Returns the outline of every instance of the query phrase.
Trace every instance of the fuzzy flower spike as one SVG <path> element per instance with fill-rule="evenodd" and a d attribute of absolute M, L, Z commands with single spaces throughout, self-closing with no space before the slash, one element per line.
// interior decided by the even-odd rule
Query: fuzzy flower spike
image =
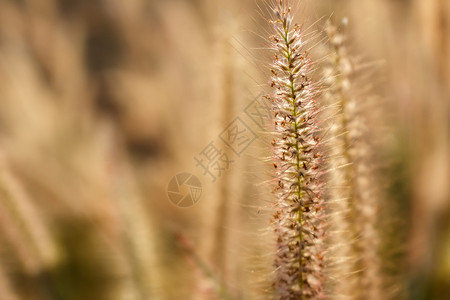
<path fill-rule="evenodd" d="M 311 79 L 312 63 L 305 49 L 304 36 L 302 30 L 297 24 L 293 24 L 293 17 L 288 1 L 279 0 L 273 7 L 273 18 L 271 22 L 275 34 L 271 37 L 273 50 L 275 54 L 272 66 L 272 103 L 275 137 L 272 143 L 274 150 L 274 164 L 277 182 L 276 192 L 277 198 L 273 224 L 277 240 L 277 252 L 275 261 L 276 277 L 274 284 L 280 299 L 314 299 L 321 298 L 324 280 L 323 272 L 324 212 L 320 179 L 322 162 L 320 148 L 318 118 L 317 87 Z"/>

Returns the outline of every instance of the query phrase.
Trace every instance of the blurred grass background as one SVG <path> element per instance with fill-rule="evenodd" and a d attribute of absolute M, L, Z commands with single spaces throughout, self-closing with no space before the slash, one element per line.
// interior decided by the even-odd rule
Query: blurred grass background
<path fill-rule="evenodd" d="M 271 60 L 266 48 L 267 24 L 263 17 L 265 3 L 257 1 L 175 0 L 90 0 L 0 0 L 0 300 L 31 299 L 218 299 L 223 289 L 235 299 L 267 299 L 270 295 L 271 254 L 270 191 L 262 182 L 268 178 L 260 158 L 271 154 L 262 139 L 251 146 L 216 183 L 210 183 L 192 159 L 211 141 L 266 87 L 271 72 L 264 66 Z M 449 299 L 450 288 L 450 2 L 443 0 L 339 1 L 302 1 L 299 21 L 310 25 L 321 17 L 348 18 L 353 52 L 371 61 L 382 61 L 380 77 L 368 79 L 386 112 L 390 135 L 383 137 L 386 161 L 383 176 L 390 193 L 383 214 L 395 221 L 385 237 L 390 259 L 385 268 L 398 278 L 398 294 L 407 299 Z M 200 202 L 188 209 L 180 209 L 167 200 L 166 189 L 171 177 L 182 171 L 194 172 L 202 180 L 203 192 Z M 213 280 L 202 264 L 217 278 Z"/>

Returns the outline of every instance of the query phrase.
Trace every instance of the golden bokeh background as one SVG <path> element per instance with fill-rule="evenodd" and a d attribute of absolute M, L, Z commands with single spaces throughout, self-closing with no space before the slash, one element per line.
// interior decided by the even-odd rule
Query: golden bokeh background
<path fill-rule="evenodd" d="M 245 108 L 262 94 L 268 92 L 270 53 L 267 49 L 269 27 L 266 20 L 266 2 L 253 0 L 128 0 L 0 0 L 0 300 L 201 299 L 270 299 L 273 243 L 270 226 L 271 192 L 266 180 L 270 177 L 265 158 L 270 156 L 266 132 L 253 125 L 252 129 L 259 138 L 239 156 L 223 146 L 223 151 L 235 161 L 214 183 L 193 160 L 211 141 L 220 145 L 220 134 L 238 115 L 245 121 Z M 382 170 L 390 207 L 381 211 L 395 224 L 380 237 L 393 249 L 385 260 L 387 276 L 392 276 L 395 299 L 449 299 L 450 288 L 450 2 L 445 0 L 317 0 L 298 3 L 298 22 L 321 29 L 328 18 L 339 20 L 347 17 L 350 52 L 364 61 L 374 62 L 374 71 L 363 80 L 378 101 L 388 133 L 383 137 Z M 191 172 L 202 182 L 202 196 L 191 208 L 179 208 L 168 200 L 167 186 L 172 176 L 182 172 Z"/>

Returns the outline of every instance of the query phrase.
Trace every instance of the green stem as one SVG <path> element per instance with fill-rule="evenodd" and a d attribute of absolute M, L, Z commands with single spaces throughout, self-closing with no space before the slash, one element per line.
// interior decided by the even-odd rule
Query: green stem
<path fill-rule="evenodd" d="M 289 29 L 285 27 L 285 36 L 283 37 L 287 48 L 287 58 L 289 69 L 288 69 L 290 80 L 290 84 L 292 101 L 294 121 L 294 129 L 296 141 L 295 143 L 296 155 L 297 186 L 297 192 L 298 202 L 301 198 L 301 178 L 299 174 L 300 170 L 300 164 L 301 160 L 300 153 L 300 147 L 298 139 L 298 133 L 299 125 L 297 121 L 297 116 L 296 98 L 294 86 L 294 74 L 291 69 L 291 50 L 290 45 L 288 41 L 288 35 Z M 303 265 L 302 246 L 303 238 L 302 233 L 302 229 L 298 232 L 299 244 L 299 275 L 298 282 L 301 293 L 303 294 Z M 302 211 L 301 206 L 298 211 L 298 220 L 300 227 L 302 226 Z M 300 297 L 303 299 L 303 296 Z"/>

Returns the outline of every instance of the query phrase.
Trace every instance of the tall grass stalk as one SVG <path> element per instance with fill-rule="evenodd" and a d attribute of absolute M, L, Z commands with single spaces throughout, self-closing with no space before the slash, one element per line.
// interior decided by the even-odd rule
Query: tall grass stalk
<path fill-rule="evenodd" d="M 353 173 L 351 156 L 349 152 L 351 146 L 348 129 L 349 120 L 347 110 L 353 103 L 354 98 L 348 98 L 348 90 L 350 85 L 348 76 L 351 66 L 344 45 L 344 34 L 338 31 L 338 27 L 329 20 L 324 28 L 328 38 L 327 49 L 327 58 L 323 71 L 323 81 L 326 88 L 323 94 L 323 98 L 328 108 L 326 118 L 330 124 L 328 128 L 327 163 L 329 170 L 327 174 L 327 202 L 328 218 L 330 229 L 327 239 L 327 244 L 329 251 L 327 270 L 331 278 L 327 292 L 337 299 L 352 298 L 359 290 L 357 259 L 355 248 L 357 227 L 354 221 L 354 211 L 352 207 L 354 196 L 352 184 Z"/>
<path fill-rule="evenodd" d="M 273 26 L 272 46 L 275 57 L 272 66 L 273 108 L 275 127 L 275 137 L 272 143 L 274 150 L 274 166 L 276 174 L 277 186 L 276 212 L 273 219 L 273 224 L 276 236 L 277 250 L 275 262 L 276 270 L 275 286 L 280 299 L 308 299 L 321 297 L 324 283 L 323 265 L 324 219 L 324 207 L 322 195 L 322 186 L 320 181 L 322 161 L 320 149 L 318 118 L 319 108 L 316 99 L 318 95 L 318 86 L 311 80 L 313 63 L 306 50 L 304 33 L 301 27 L 293 23 L 293 14 L 288 1 L 277 1 L 273 6 L 273 18 L 271 22 Z"/>
<path fill-rule="evenodd" d="M 38 209 L 31 199 L 19 180 L 13 173 L 1 156 L 0 161 L 0 223 L 5 231 L 4 235 L 9 241 L 15 252 L 22 263 L 25 270 L 32 274 L 39 272 L 43 268 L 55 266 L 59 258 L 56 246 L 50 235 L 50 231 L 44 221 Z"/>
<path fill-rule="evenodd" d="M 337 296 L 361 299 L 384 299 L 381 290 L 381 283 L 382 277 L 378 250 L 379 246 L 379 234 L 377 230 L 379 198 L 382 192 L 377 182 L 375 174 L 374 156 L 368 139 L 370 135 L 366 125 L 367 121 L 365 117 L 368 102 L 365 94 L 359 95 L 357 90 L 359 81 L 358 65 L 351 58 L 345 46 L 345 36 L 337 26 L 327 23 L 326 30 L 329 39 L 330 57 L 324 80 L 329 86 L 326 99 L 333 108 L 333 124 L 330 128 L 330 152 L 330 182 L 331 186 L 330 201 L 330 209 L 334 209 L 330 219 L 334 230 L 338 232 L 333 240 L 336 251 L 332 253 L 334 263 L 333 272 L 337 283 L 332 291 Z"/>

